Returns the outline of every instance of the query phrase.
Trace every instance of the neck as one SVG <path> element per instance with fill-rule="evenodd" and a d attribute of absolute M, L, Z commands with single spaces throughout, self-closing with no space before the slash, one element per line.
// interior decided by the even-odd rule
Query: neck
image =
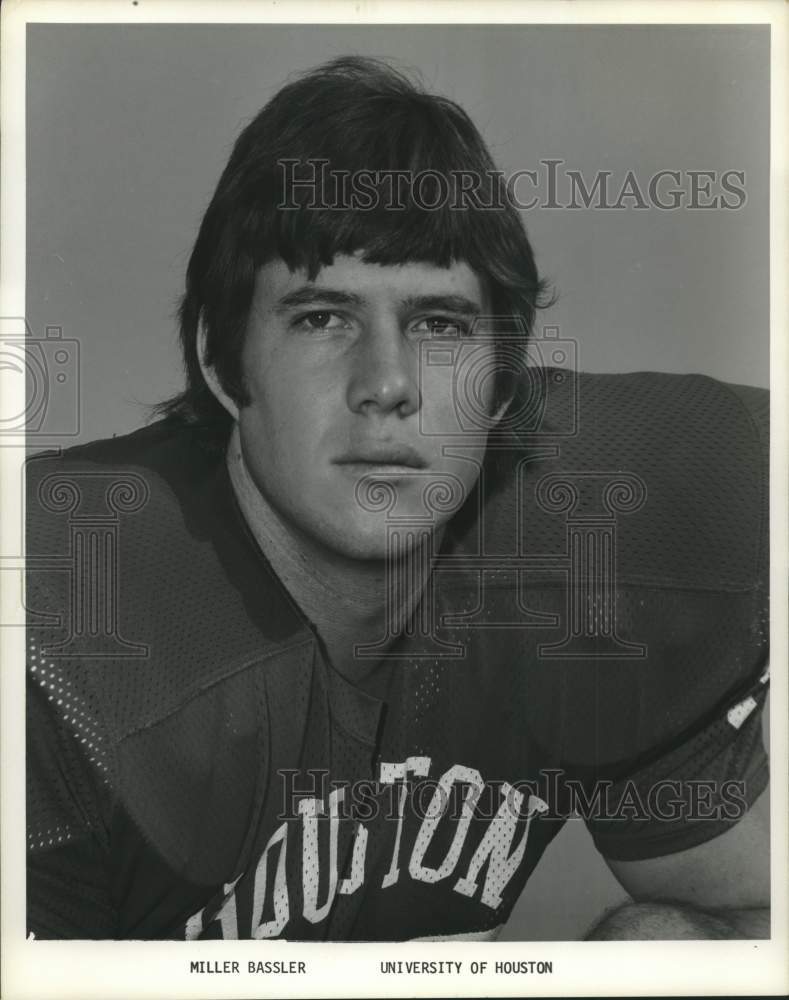
<path fill-rule="evenodd" d="M 258 544 L 282 583 L 321 637 L 333 662 L 340 670 L 354 663 L 353 648 L 358 643 L 378 642 L 387 632 L 399 634 L 417 606 L 432 569 L 432 561 L 416 552 L 409 554 L 408 588 L 388 588 L 386 561 L 345 558 L 327 549 L 301 531 L 271 504 L 252 480 L 243 457 L 239 433 L 236 425 L 229 441 L 227 460 L 231 481 L 244 517 Z M 399 595 L 393 607 L 393 593 Z M 386 629 L 387 609 L 390 629 Z"/>

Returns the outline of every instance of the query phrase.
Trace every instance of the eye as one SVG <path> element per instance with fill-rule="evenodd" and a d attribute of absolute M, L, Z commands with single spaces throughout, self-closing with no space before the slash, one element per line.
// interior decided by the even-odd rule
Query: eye
<path fill-rule="evenodd" d="M 293 325 L 307 331 L 324 331 L 338 329 L 343 329 L 348 325 L 342 317 L 335 313 L 328 311 L 313 311 L 296 317 Z"/>
<path fill-rule="evenodd" d="M 435 336 L 460 337 L 467 335 L 470 328 L 468 322 L 460 318 L 440 315 L 426 317 L 418 322 L 413 329 L 415 333 L 428 334 Z"/>

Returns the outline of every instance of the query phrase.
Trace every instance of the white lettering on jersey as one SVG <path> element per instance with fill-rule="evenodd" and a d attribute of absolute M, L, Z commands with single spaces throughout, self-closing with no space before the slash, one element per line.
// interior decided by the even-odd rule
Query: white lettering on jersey
<path fill-rule="evenodd" d="M 339 802 L 343 800 L 345 792 L 344 787 L 332 791 L 329 798 L 330 836 L 329 849 L 329 882 L 324 903 L 319 906 L 318 895 L 320 876 L 320 868 L 317 817 L 323 813 L 322 803 L 316 798 L 310 797 L 299 801 L 299 811 L 303 819 L 302 880 L 304 906 L 304 917 L 312 923 L 319 923 L 328 915 L 337 890 L 338 872 Z"/>
<path fill-rule="evenodd" d="M 269 838 L 254 871 L 237 886 L 242 876 L 224 886 L 222 905 L 209 917 L 208 924 L 219 921 L 223 938 L 271 938 L 282 935 L 291 919 L 292 902 L 289 896 L 287 860 L 288 831 L 298 835 L 295 823 L 301 826 L 300 876 L 302 885 L 303 917 L 314 925 L 328 918 L 336 895 L 352 895 L 364 886 L 370 829 L 357 820 L 348 876 L 340 880 L 338 867 L 340 804 L 345 799 L 345 787 L 333 788 L 328 799 L 328 843 L 320 852 L 319 817 L 326 815 L 324 801 L 316 797 L 300 798 L 297 816 L 283 822 Z M 417 882 L 433 884 L 450 877 L 458 865 L 485 783 L 479 770 L 457 763 L 440 776 L 411 848 L 409 861 L 402 860 L 409 876 Z M 503 800 L 473 853 L 466 873 L 451 889 L 470 898 L 478 891 L 481 872 L 485 869 L 484 885 L 477 901 L 493 910 L 501 906 L 504 891 L 524 859 L 532 818 L 548 809 L 546 802 L 534 795 L 529 796 L 526 813 L 521 816 L 525 796 L 506 782 L 499 787 Z M 398 790 L 398 811 L 390 866 L 380 884 L 383 890 L 399 882 L 408 776 L 427 777 L 433 760 L 427 756 L 412 756 L 401 762 L 387 762 L 380 765 L 380 785 L 403 783 Z M 425 864 L 425 857 L 442 821 L 456 824 L 444 858 L 436 868 Z M 197 940 L 207 927 L 205 907 L 185 921 L 185 939 Z M 242 893 L 252 891 L 250 927 L 238 927 L 237 893 Z M 456 784 L 464 787 L 459 816 L 448 815 L 447 807 Z M 525 818 L 525 829 L 516 845 L 515 841 L 520 818 Z M 241 912 L 245 911 L 243 896 L 239 896 Z M 264 912 L 272 918 L 263 921 Z"/>
<path fill-rule="evenodd" d="M 455 884 L 454 890 L 466 896 L 471 896 L 477 891 L 479 874 L 483 866 L 488 864 L 481 902 L 493 909 L 502 903 L 502 892 L 514 875 L 524 856 L 532 818 L 536 814 L 545 812 L 549 806 L 541 799 L 533 795 L 529 796 L 526 826 L 520 841 L 514 851 L 509 851 L 515 836 L 518 818 L 523 801 L 524 795 L 505 782 L 501 789 L 504 799 L 474 854 L 471 860 L 467 874 Z"/>
<path fill-rule="evenodd" d="M 235 891 L 236 880 L 232 883 L 225 884 L 223 888 L 226 895 L 222 905 L 215 918 L 220 920 L 223 939 L 239 939 Z"/>
<path fill-rule="evenodd" d="M 205 908 L 202 909 L 188 918 L 185 927 L 185 940 L 197 940 L 203 929 L 203 920 Z"/>
<path fill-rule="evenodd" d="M 480 771 L 459 764 L 452 767 L 442 775 L 435 790 L 416 838 L 409 865 L 409 873 L 415 880 L 430 883 L 434 883 L 450 875 L 458 861 L 471 822 L 474 809 L 483 789 L 483 781 Z M 437 827 L 445 812 L 450 799 L 452 787 L 455 782 L 463 782 L 468 786 L 463 802 L 460 819 L 456 827 L 452 842 L 441 865 L 437 868 L 425 867 L 423 860 Z"/>
<path fill-rule="evenodd" d="M 385 784 L 393 784 L 398 781 L 403 782 L 399 790 L 398 815 L 394 846 L 390 868 L 382 880 L 381 887 L 386 888 L 398 882 L 400 871 L 398 865 L 405 802 L 407 794 L 405 780 L 409 771 L 419 777 L 423 777 L 428 774 L 432 758 L 424 756 L 413 756 L 407 758 L 405 762 L 391 763 L 380 763 L 380 783 Z"/>
<path fill-rule="evenodd" d="M 364 880 L 364 867 L 368 836 L 368 830 L 360 822 L 357 827 L 353 849 L 351 871 L 350 876 L 340 882 L 338 892 L 343 895 L 349 895 L 356 891 L 362 884 Z"/>
<path fill-rule="evenodd" d="M 222 938 L 227 939 L 238 939 L 238 927 L 235 897 L 235 886 L 242 876 L 240 874 L 233 882 L 224 884 L 222 889 L 225 896 L 222 905 L 210 922 L 219 919 L 222 930 Z M 196 940 L 204 929 L 203 919 L 204 921 L 205 907 L 188 919 L 185 930 L 185 940 Z"/>
<path fill-rule="evenodd" d="M 251 932 L 251 937 L 260 939 L 273 937 L 282 932 L 290 917 L 290 912 L 286 874 L 287 823 L 283 822 L 270 838 L 258 863 L 255 875 Z M 277 844 L 281 844 L 278 857 L 273 893 L 274 915 L 271 920 L 261 923 L 267 887 L 267 866 L 269 853 Z"/>

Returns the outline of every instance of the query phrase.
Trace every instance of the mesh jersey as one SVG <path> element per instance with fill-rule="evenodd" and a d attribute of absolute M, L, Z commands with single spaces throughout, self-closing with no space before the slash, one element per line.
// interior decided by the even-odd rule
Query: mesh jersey
<path fill-rule="evenodd" d="M 388 647 L 385 684 L 373 690 L 352 685 L 325 660 L 319 640 L 269 568 L 237 508 L 224 461 L 201 448 L 199 431 L 169 422 L 28 462 L 28 922 L 36 937 L 127 938 L 269 937 L 383 940 L 490 930 L 504 921 L 546 847 L 571 811 L 582 812 L 603 854 L 633 860 L 684 850 L 729 829 L 765 787 L 768 775 L 758 722 L 766 681 L 768 549 L 767 392 L 702 377 L 638 373 L 578 376 L 577 428 L 570 434 L 549 403 L 538 436 L 488 454 L 499 475 L 495 491 L 483 482 L 448 530 L 418 624 Z"/>

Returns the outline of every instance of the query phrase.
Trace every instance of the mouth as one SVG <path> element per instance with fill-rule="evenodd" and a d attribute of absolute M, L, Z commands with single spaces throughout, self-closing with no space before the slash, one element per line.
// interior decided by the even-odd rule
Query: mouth
<path fill-rule="evenodd" d="M 353 449 L 334 460 L 335 464 L 359 473 L 411 471 L 425 468 L 428 464 L 415 449 L 408 445 L 391 443 L 370 443 Z"/>

